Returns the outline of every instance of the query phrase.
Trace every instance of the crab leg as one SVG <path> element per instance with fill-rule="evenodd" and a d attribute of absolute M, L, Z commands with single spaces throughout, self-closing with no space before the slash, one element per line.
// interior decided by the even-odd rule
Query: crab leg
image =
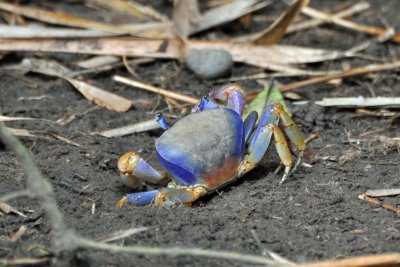
<path fill-rule="evenodd" d="M 134 152 L 128 152 L 121 156 L 118 162 L 118 168 L 121 173 L 121 181 L 126 185 L 133 188 L 140 188 L 143 186 L 143 182 L 157 183 L 165 179 L 167 176 L 163 173 L 156 170 L 136 153 Z"/>
<path fill-rule="evenodd" d="M 155 199 L 159 191 L 157 190 L 151 190 L 153 191 L 149 191 L 136 193 L 129 194 L 120 199 L 115 207 L 120 208 L 123 206 L 127 204 L 132 204 L 136 206 L 144 205 L 148 205 L 154 202 Z"/>
<path fill-rule="evenodd" d="M 276 149 L 280 158 L 285 166 L 285 171 L 280 184 L 284 182 L 290 173 L 292 162 L 292 156 L 289 149 L 284 135 L 282 131 L 278 126 L 278 124 L 282 125 L 283 130 L 290 140 L 296 147 L 299 152 L 298 160 L 295 166 L 295 168 L 300 164 L 305 147 L 305 143 L 303 137 L 291 118 L 283 109 L 281 105 L 277 102 L 272 102 L 267 105 L 261 118 L 258 126 L 254 132 L 248 147 L 249 154 L 246 155 L 239 170 L 239 176 L 243 175 L 255 167 L 259 163 L 266 152 L 270 143 L 272 135 L 274 135 Z"/>
<path fill-rule="evenodd" d="M 206 194 L 207 194 L 207 190 L 202 186 L 193 186 L 195 187 L 183 188 L 173 188 L 169 187 L 161 189 L 158 193 L 154 202 L 155 206 L 159 207 L 162 206 L 174 206 L 178 204 L 189 206 L 195 201 Z"/>
<path fill-rule="evenodd" d="M 144 205 L 148 205 L 152 203 L 156 206 L 167 206 L 165 207 L 174 206 L 180 204 L 184 205 L 189 206 L 195 201 L 199 198 L 207 193 L 207 191 L 204 187 L 200 186 L 195 186 L 188 188 L 162 188 L 164 189 L 129 194 L 124 197 L 118 202 L 117 207 L 121 207 L 127 204 L 132 204 L 136 206 Z"/>
<path fill-rule="evenodd" d="M 287 114 L 281 105 L 277 101 L 277 106 L 276 108 L 278 115 L 280 119 L 280 124 L 283 128 L 284 131 L 286 135 L 290 141 L 296 148 L 299 153 L 298 155 L 298 159 L 292 171 L 295 171 L 299 165 L 303 156 L 305 148 L 306 148 L 306 143 L 303 136 L 298 128 L 289 114 Z"/>
<path fill-rule="evenodd" d="M 258 115 L 256 111 L 252 111 L 246 118 L 244 122 L 244 139 L 246 143 L 249 139 L 251 134 L 252 133 L 257 121 L 258 117 Z"/>

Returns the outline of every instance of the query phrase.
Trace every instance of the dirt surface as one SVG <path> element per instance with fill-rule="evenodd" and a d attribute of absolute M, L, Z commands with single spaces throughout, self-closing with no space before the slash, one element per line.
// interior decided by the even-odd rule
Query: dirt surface
<path fill-rule="evenodd" d="M 400 237 L 400 217 L 392 212 L 359 200 L 357 196 L 369 189 L 400 187 L 399 165 L 400 161 L 399 144 L 384 142 L 388 138 L 399 136 L 399 121 L 389 117 L 366 116 L 349 109 L 321 108 L 313 102 L 329 96 L 400 96 L 400 86 L 398 72 L 387 72 L 346 79 L 337 85 L 323 84 L 307 87 L 298 91 L 308 102 L 303 105 L 295 105 L 288 100 L 295 122 L 306 136 L 315 132 L 320 137 L 309 144 L 304 161 L 309 164 L 299 168 L 282 187 L 277 185 L 283 173 L 273 174 L 280 161 L 272 145 L 259 167 L 230 186 L 201 199 L 190 208 L 180 207 L 171 209 L 129 206 L 119 209 L 115 208 L 116 201 L 131 191 L 120 183 L 116 164 L 119 156 L 128 150 L 138 151 L 144 159 L 157 166 L 154 142 L 161 132 L 155 131 L 108 139 L 90 134 L 96 131 L 117 127 L 154 118 L 151 109 L 137 108 L 124 113 L 97 108 L 65 81 L 37 74 L 0 70 L 0 115 L 32 117 L 54 121 L 76 115 L 75 119 L 63 126 L 47 121 L 30 121 L 8 122 L 6 126 L 36 131 L 38 138 L 20 138 L 31 152 L 42 172 L 54 186 L 58 203 L 68 225 L 81 235 L 93 239 L 99 239 L 112 232 L 133 227 L 146 226 L 150 229 L 125 239 L 120 244 L 150 246 L 200 248 L 233 251 L 260 255 L 260 249 L 251 232 L 255 232 L 262 246 L 296 262 L 305 262 L 347 256 L 399 251 Z M 17 198 L 8 203 L 27 214 L 27 218 L 12 215 L 0 216 L 0 258 L 35 257 L 38 247 L 50 248 L 51 228 L 39 204 L 29 199 Z M 158 61 L 140 66 L 135 70 L 145 82 L 199 97 L 217 84 L 199 80 L 175 61 Z M 106 252 L 84 252 L 81 257 L 93 266 L 222 266 L 243 265 L 234 262 L 203 258 L 181 257 L 177 258 L 111 254 Z M 286 36 L 281 43 L 344 50 L 371 38 L 363 34 L 332 26 L 323 26 L 319 28 Z M 0 145 L 0 196 L 25 188 L 25 177 L 13 154 Z M 133 100 L 144 99 L 157 103 L 157 96 L 112 82 L 113 74 L 129 75 L 123 67 L 109 71 L 85 76 L 102 87 Z M 369 1 L 372 9 L 354 20 L 382 27 L 383 20 L 399 30 L 398 1 Z M 342 61 L 354 66 L 398 58 L 400 54 L 399 44 L 390 43 L 374 44 L 363 52 L 376 59 L 349 58 Z M 12 53 L 0 61 L 3 67 L 31 56 L 51 58 L 73 67 L 72 62 L 83 59 L 84 55 Z M 336 7 L 342 1 L 312 1 L 311 5 L 322 9 Z M 275 4 L 259 13 L 270 16 L 279 14 L 285 5 Z M 313 65 L 314 70 L 340 68 L 340 62 L 327 62 Z M 236 64 L 232 76 L 254 73 L 255 69 Z M 23 224 L 29 229 L 16 243 L 8 240 Z M 248 91 L 260 90 L 262 86 L 254 81 L 241 81 Z M 62 136 L 82 145 L 77 147 L 53 138 L 48 133 Z M 380 199 L 400 208 L 400 196 Z M 238 24 L 218 30 L 230 32 Z M 288 83 L 297 79 L 281 78 L 279 82 Z M 157 110 L 165 110 L 166 104 L 162 101 Z M 254 29 L 259 29 L 261 25 L 253 25 Z"/>

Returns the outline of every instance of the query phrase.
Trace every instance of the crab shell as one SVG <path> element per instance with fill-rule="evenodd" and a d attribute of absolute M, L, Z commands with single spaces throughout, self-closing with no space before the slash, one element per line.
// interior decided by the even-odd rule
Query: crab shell
<path fill-rule="evenodd" d="M 191 114 L 183 118 L 161 135 L 161 136 L 156 142 L 156 148 L 159 162 L 178 186 L 188 186 L 199 185 L 203 186 L 208 190 L 212 190 L 236 178 L 238 168 L 243 158 L 245 146 L 244 137 L 244 127 L 242 118 L 234 110 L 226 108 L 218 108 Z"/>

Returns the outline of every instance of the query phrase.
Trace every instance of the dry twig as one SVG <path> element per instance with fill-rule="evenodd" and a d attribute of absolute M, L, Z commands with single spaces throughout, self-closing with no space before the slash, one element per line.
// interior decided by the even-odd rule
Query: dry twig
<path fill-rule="evenodd" d="M 341 107 L 346 108 L 350 107 L 355 108 L 359 107 L 380 108 L 400 108 L 400 97 L 380 97 L 366 98 L 359 96 L 361 97 L 348 97 L 328 98 L 324 98 L 320 101 L 316 101 L 315 104 L 322 106 L 329 107 Z"/>
<path fill-rule="evenodd" d="M 391 211 L 396 213 L 400 213 L 400 208 L 398 208 L 394 206 L 389 204 L 385 204 L 375 198 L 368 196 L 365 194 L 361 194 L 363 195 L 359 195 L 359 199 L 364 200 L 373 204 L 378 205 L 383 208 Z"/>
<path fill-rule="evenodd" d="M 299 22 L 291 24 L 287 30 L 286 33 L 290 33 L 298 31 L 305 30 L 310 28 L 314 28 L 322 24 L 327 23 L 327 22 L 328 21 L 315 18 L 313 19 Z M 355 14 L 366 10 L 369 9 L 370 5 L 368 2 L 360 2 L 351 6 L 347 9 L 338 12 L 331 15 L 331 16 L 335 18 L 336 17 L 342 18 L 354 15 Z"/>
<path fill-rule="evenodd" d="M 374 65 L 376 64 L 355 68 L 335 74 L 325 76 L 321 77 L 312 78 L 297 82 L 292 83 L 285 85 L 281 85 L 280 90 L 283 92 L 294 90 L 310 85 L 326 82 L 335 79 L 355 76 L 382 71 L 395 69 L 400 67 L 400 61 L 394 61 L 396 62 Z"/>
<path fill-rule="evenodd" d="M 198 99 L 165 89 L 159 88 L 130 79 L 117 75 L 116 75 L 112 78 L 116 81 L 126 84 L 155 93 L 164 96 L 169 97 L 173 99 L 179 100 L 192 104 L 196 104 L 200 101 Z"/>
<path fill-rule="evenodd" d="M 121 127 L 103 131 L 95 133 L 93 134 L 98 134 L 105 137 L 109 138 L 123 136 L 128 135 L 133 133 L 137 133 L 152 130 L 159 129 L 160 125 L 153 119 L 151 120 L 143 121 L 141 122 Z"/>
<path fill-rule="evenodd" d="M 400 265 L 400 253 L 393 253 L 391 254 L 385 254 L 375 255 L 361 256 L 344 259 L 335 260 L 304 264 L 297 266 L 302 267 L 395 267 Z"/>
<path fill-rule="evenodd" d="M 386 29 L 356 23 L 339 17 L 336 17 L 313 8 L 309 7 L 304 7 L 302 10 L 303 13 L 311 17 L 326 21 L 326 22 L 330 23 L 350 29 L 361 32 L 369 34 L 374 36 L 378 36 L 383 35 L 386 31 Z M 400 32 L 393 35 L 390 40 L 397 42 L 400 42 Z"/>

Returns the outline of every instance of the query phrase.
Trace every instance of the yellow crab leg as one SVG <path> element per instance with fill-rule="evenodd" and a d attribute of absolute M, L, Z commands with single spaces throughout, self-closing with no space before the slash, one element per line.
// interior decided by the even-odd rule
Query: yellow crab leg
<path fill-rule="evenodd" d="M 287 113 L 279 102 L 277 102 L 276 109 L 277 114 L 280 119 L 279 124 L 282 126 L 283 130 L 287 136 L 291 143 L 293 143 L 299 153 L 297 162 L 296 163 L 293 169 L 294 172 L 300 163 L 304 153 L 304 151 L 306 147 L 306 143 L 303 136 L 291 117 Z"/>
<path fill-rule="evenodd" d="M 162 189 L 158 192 L 154 201 L 154 205 L 157 207 L 164 207 L 173 206 L 177 204 L 181 204 L 187 206 L 191 206 L 191 204 L 202 196 L 206 195 L 207 191 L 205 187 L 201 186 L 193 186 L 195 187 L 183 188 L 172 188 L 168 187 Z"/>

